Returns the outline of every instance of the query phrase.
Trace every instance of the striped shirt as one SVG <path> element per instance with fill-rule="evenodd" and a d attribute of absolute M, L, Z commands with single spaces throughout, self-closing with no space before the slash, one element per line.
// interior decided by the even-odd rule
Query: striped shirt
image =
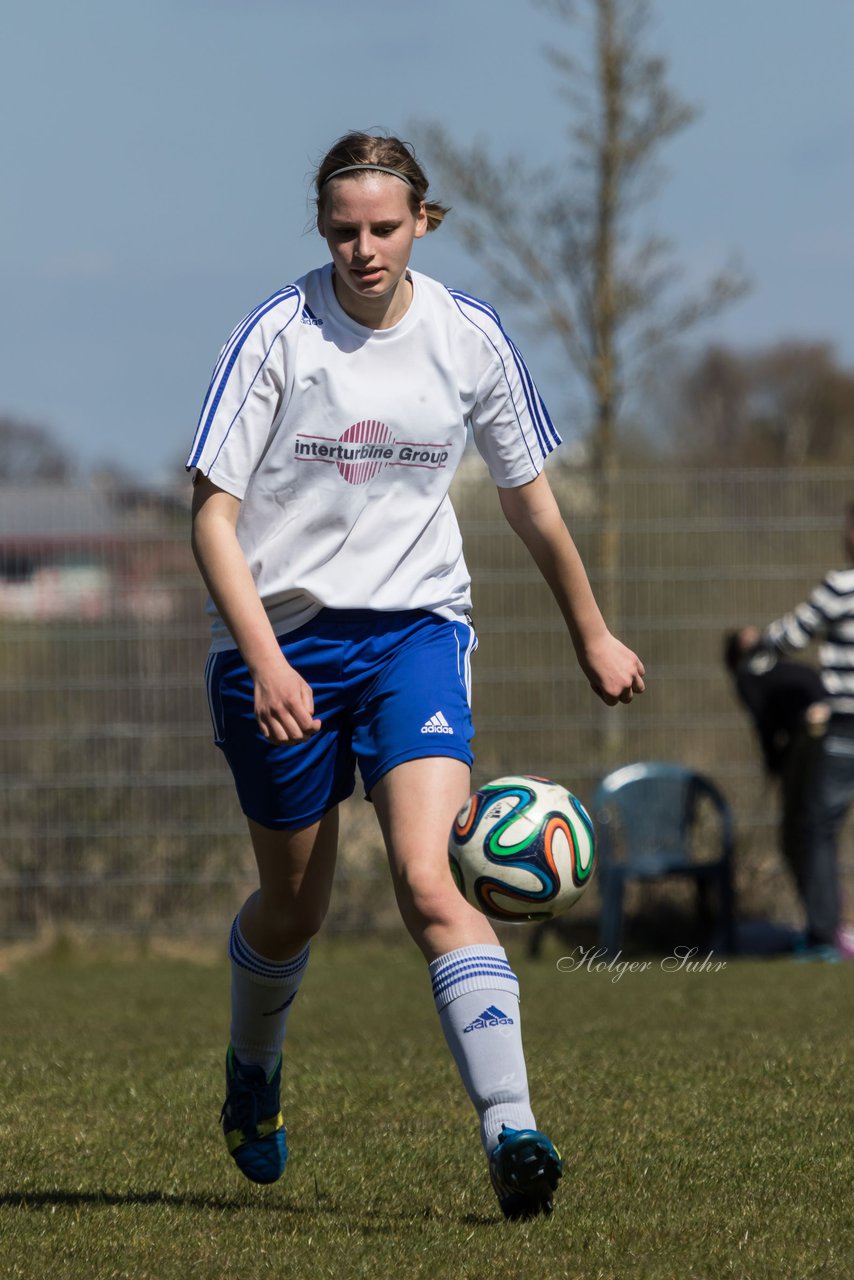
<path fill-rule="evenodd" d="M 386 330 L 365 329 L 342 310 L 335 296 L 330 264 L 279 290 L 254 310 L 233 330 L 214 368 L 187 463 L 241 501 L 236 532 L 274 631 L 280 636 L 302 625 L 323 608 L 388 611 L 422 609 L 460 619 L 471 608 L 469 576 L 448 488 L 466 448 L 468 428 L 495 484 L 510 489 L 535 479 L 559 438 L 524 361 L 491 306 L 412 271 L 412 305 L 397 324 Z M 214 650 L 235 645 L 211 604 Z"/>
<path fill-rule="evenodd" d="M 824 637 L 819 652 L 822 681 L 832 712 L 854 716 L 854 568 L 830 571 L 806 601 L 768 627 L 765 637 L 779 652 L 788 653 L 804 648 L 816 637 Z"/>

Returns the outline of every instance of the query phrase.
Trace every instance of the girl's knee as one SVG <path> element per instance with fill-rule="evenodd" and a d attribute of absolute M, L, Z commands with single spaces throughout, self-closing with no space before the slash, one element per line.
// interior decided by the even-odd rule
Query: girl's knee
<path fill-rule="evenodd" d="M 420 935 L 425 930 L 438 926 L 443 927 L 452 925 L 455 921 L 470 910 L 449 875 L 447 881 L 405 882 L 398 887 L 398 903 L 405 923 L 414 935 Z"/>
<path fill-rule="evenodd" d="M 259 891 L 255 898 L 254 909 L 255 919 L 265 935 L 276 948 L 277 954 L 295 954 L 306 946 L 319 931 L 325 921 L 327 903 L 306 903 Z"/>

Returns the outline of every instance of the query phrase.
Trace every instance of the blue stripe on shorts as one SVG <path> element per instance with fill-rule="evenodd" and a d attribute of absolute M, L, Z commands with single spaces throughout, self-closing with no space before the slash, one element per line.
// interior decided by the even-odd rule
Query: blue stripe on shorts
<path fill-rule="evenodd" d="M 471 624 L 423 611 L 323 610 L 300 628 L 279 638 L 283 654 L 311 687 L 321 729 L 305 743 L 274 744 L 262 736 L 255 721 L 252 679 L 237 650 L 211 655 L 206 670 L 207 690 L 214 720 L 217 745 L 222 748 L 232 770 L 241 807 L 246 815 L 267 828 L 298 829 L 316 821 L 354 791 L 357 765 L 367 794 L 390 769 L 410 759 L 446 755 L 473 764 L 470 659 L 477 642 Z"/>

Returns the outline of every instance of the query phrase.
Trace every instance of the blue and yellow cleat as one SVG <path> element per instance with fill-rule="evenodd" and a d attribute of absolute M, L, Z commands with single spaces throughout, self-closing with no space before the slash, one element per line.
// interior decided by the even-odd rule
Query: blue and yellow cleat
<path fill-rule="evenodd" d="M 546 1134 L 530 1129 L 516 1130 L 503 1125 L 497 1145 L 490 1158 L 490 1176 L 503 1214 L 507 1220 L 521 1220 L 552 1214 L 554 1193 L 562 1173 L 562 1158 Z"/>
<path fill-rule="evenodd" d="M 254 1183 L 267 1184 L 277 1181 L 283 1174 L 288 1156 L 286 1132 L 280 1106 L 280 1093 L 282 1060 L 280 1055 L 274 1070 L 268 1078 L 260 1066 L 241 1064 L 230 1045 L 226 1059 L 226 1099 L 220 1114 L 228 1150 L 243 1174 Z"/>

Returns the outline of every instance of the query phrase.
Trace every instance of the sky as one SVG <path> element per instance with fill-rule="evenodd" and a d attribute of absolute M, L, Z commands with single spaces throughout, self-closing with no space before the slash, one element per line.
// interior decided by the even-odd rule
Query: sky
<path fill-rule="evenodd" d="M 496 157 L 522 154 L 543 165 L 562 154 L 566 117 L 544 49 L 556 43 L 582 54 L 583 36 L 528 0 L 431 0 L 429 5 L 372 0 L 157 0 L 17 0 L 0 17 L 0 412 L 48 428 L 83 470 L 111 464 L 149 485 L 180 477 L 216 353 L 237 321 L 271 291 L 326 260 L 326 247 L 313 230 L 307 194 L 313 170 L 332 141 L 351 128 L 381 127 L 412 139 L 420 122 L 441 122 L 460 145 L 483 139 Z M 854 367 L 854 4 L 845 0 L 653 0 L 648 46 L 667 60 L 669 86 L 701 110 L 700 118 L 665 147 L 665 180 L 642 216 L 670 239 L 687 283 L 698 283 L 735 257 L 753 280 L 751 294 L 693 337 L 752 349 L 786 338 L 831 342 L 843 364 Z M 416 245 L 413 267 L 492 301 L 496 290 L 454 236 L 452 213 L 440 230 Z M 527 343 L 522 350 L 565 437 L 582 432 L 572 375 Z M 501 307 L 506 326 L 515 334 L 513 312 Z"/>

